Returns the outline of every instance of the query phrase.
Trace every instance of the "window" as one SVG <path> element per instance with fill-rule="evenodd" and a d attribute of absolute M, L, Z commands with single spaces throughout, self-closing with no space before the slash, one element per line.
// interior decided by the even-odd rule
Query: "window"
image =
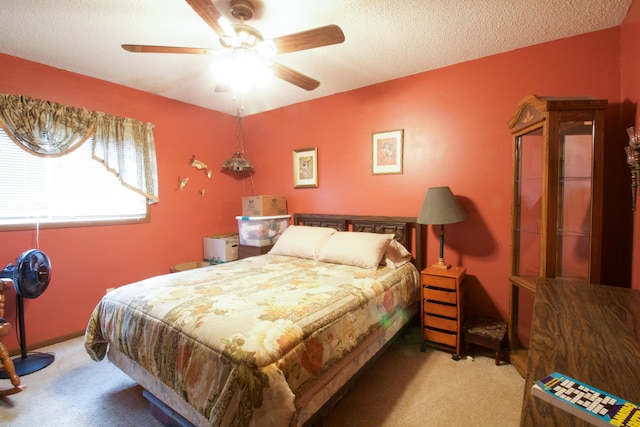
<path fill-rule="evenodd" d="M 135 222 L 148 220 L 148 201 L 144 196 L 122 185 L 117 176 L 107 170 L 105 166 L 91 157 L 92 136 L 79 147 L 68 154 L 57 157 L 42 157 L 31 154 L 13 142 L 1 127 L 0 129 L 0 229 L 18 229 L 37 224 L 53 227 Z"/>
<path fill-rule="evenodd" d="M 31 228 L 31 224 L 42 224 L 46 227 L 84 225 L 101 223 L 130 222 L 148 218 L 147 203 L 158 203 L 157 171 L 153 135 L 153 124 L 60 104 L 45 100 L 33 99 L 28 96 L 0 94 L 0 228 L 12 229 Z"/>

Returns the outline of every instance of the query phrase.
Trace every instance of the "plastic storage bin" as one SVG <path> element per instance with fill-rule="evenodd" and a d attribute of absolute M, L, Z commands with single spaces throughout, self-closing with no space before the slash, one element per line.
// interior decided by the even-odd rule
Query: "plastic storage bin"
<path fill-rule="evenodd" d="M 236 216 L 238 223 L 240 245 L 256 246 L 260 247 L 273 245 L 282 233 L 288 227 L 291 215 L 281 215 L 277 216 Z"/>

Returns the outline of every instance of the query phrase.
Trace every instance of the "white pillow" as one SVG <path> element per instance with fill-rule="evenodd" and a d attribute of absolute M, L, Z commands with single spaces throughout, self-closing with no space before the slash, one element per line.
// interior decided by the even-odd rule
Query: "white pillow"
<path fill-rule="evenodd" d="M 388 246 L 385 252 L 383 259 L 383 263 L 387 266 L 395 269 L 403 265 L 411 260 L 411 254 L 402 244 L 395 240 L 392 240 Z"/>
<path fill-rule="evenodd" d="M 268 253 L 276 255 L 282 255 L 317 260 L 319 252 L 321 248 L 332 234 L 336 233 L 336 229 L 325 227 L 319 227 L 295 225 L 290 225 L 285 230 Z"/>
<path fill-rule="evenodd" d="M 388 246 L 394 235 L 392 234 L 382 234 L 362 232 L 336 232 L 330 236 L 325 245 L 321 248 L 318 259 L 319 261 L 356 266 L 371 269 L 377 269 Z"/>

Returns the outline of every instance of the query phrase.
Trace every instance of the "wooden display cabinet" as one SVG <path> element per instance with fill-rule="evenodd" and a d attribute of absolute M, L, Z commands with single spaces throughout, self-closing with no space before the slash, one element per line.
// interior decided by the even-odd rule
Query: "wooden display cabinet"
<path fill-rule="evenodd" d="M 533 301 L 538 278 L 565 278 L 600 283 L 602 241 L 604 118 L 607 101 L 588 97 L 540 97 L 531 94 L 522 100 L 509 124 L 513 137 L 513 190 L 509 322 L 510 360 L 522 376 L 526 371 L 528 335 L 527 330 L 530 326 Z"/>
<path fill-rule="evenodd" d="M 421 300 L 423 345 L 421 350 L 425 351 L 427 346 L 431 345 L 437 348 L 453 351 L 453 360 L 459 360 L 461 352 L 461 328 L 463 320 L 463 281 L 467 270 L 463 267 L 457 267 L 446 269 L 428 267 L 421 271 L 421 283 L 422 287 Z"/>

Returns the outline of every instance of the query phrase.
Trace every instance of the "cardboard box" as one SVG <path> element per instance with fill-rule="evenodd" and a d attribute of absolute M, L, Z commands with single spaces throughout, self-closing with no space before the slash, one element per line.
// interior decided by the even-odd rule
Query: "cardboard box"
<path fill-rule="evenodd" d="M 242 216 L 274 216 L 287 214 L 286 198 L 284 196 L 264 195 L 244 197 L 242 199 Z"/>
<path fill-rule="evenodd" d="M 229 234 L 212 235 L 204 237 L 203 242 L 204 261 L 215 264 L 238 260 L 238 253 L 239 237 L 237 233 L 227 233 Z"/>
<path fill-rule="evenodd" d="M 282 233 L 288 227 L 291 215 L 281 215 L 277 216 L 237 216 L 239 231 L 239 240 L 241 245 L 256 246 L 260 247 L 267 246 L 274 244 Z"/>

